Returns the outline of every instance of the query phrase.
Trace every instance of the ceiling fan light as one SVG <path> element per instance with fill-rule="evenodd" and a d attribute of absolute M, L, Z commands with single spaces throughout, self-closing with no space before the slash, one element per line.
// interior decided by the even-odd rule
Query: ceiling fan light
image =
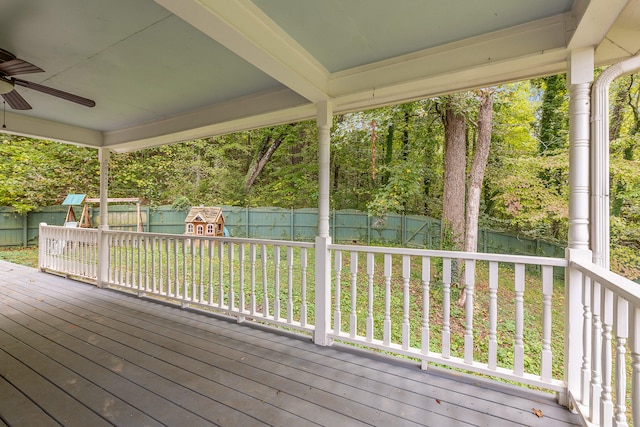
<path fill-rule="evenodd" d="M 14 85 L 11 81 L 0 78 L 0 95 L 9 93 L 10 92 L 14 89 Z"/>

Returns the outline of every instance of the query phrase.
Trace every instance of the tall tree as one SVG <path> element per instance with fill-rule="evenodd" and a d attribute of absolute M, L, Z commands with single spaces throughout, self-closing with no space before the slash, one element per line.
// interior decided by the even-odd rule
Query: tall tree
<path fill-rule="evenodd" d="M 478 231 L 478 222 L 480 207 L 480 197 L 491 144 L 494 92 L 490 89 L 480 90 L 480 103 L 478 112 L 477 127 L 477 136 L 473 158 L 469 175 L 466 216 L 465 251 L 472 252 L 477 251 Z"/>
<path fill-rule="evenodd" d="M 457 250 L 462 250 L 464 246 L 465 220 L 466 156 L 466 137 L 467 123 L 462 107 L 463 95 L 449 95 L 442 100 L 444 109 L 442 113 L 444 128 L 444 182 L 442 216 L 442 241 L 444 249 Z"/>
<path fill-rule="evenodd" d="M 464 250 L 468 252 L 476 252 L 478 240 L 478 228 L 480 205 L 480 199 L 491 143 L 493 112 L 494 93 L 492 89 L 484 89 L 479 92 L 480 102 L 477 118 L 477 131 L 472 163 L 470 168 L 466 209 L 466 222 Z M 463 306 L 466 300 L 466 293 L 464 288 L 462 288 L 457 304 Z"/>

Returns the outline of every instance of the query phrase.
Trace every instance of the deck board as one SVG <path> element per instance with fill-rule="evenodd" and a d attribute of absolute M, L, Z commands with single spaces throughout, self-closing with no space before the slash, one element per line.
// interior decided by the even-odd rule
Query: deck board
<path fill-rule="evenodd" d="M 286 425 L 295 426 L 314 425 L 445 426 L 580 425 L 576 416 L 555 404 L 551 395 L 465 376 L 438 369 L 423 371 L 414 363 L 356 350 L 347 346 L 319 347 L 308 338 L 271 331 L 247 321 L 245 325 L 199 312 L 190 311 L 73 281 L 0 261 L 0 418 L 0 425 L 40 425 L 44 419 L 51 424 L 78 425 L 73 417 L 93 420 L 89 425 Z M 542 410 L 543 419 L 533 414 L 533 408 Z"/>

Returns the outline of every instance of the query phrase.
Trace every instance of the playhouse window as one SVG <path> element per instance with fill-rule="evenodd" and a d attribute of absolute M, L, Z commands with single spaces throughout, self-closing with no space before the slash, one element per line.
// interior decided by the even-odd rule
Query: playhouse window
<path fill-rule="evenodd" d="M 187 224 L 187 233 L 189 233 L 193 234 L 194 230 L 194 225 L 192 224 Z"/>
<path fill-rule="evenodd" d="M 214 228 L 213 224 L 207 224 L 207 234 L 209 235 L 214 234 Z"/>
<path fill-rule="evenodd" d="M 198 235 L 203 235 L 204 233 L 204 229 L 203 225 L 198 225 L 196 229 L 197 230 L 196 233 Z"/>

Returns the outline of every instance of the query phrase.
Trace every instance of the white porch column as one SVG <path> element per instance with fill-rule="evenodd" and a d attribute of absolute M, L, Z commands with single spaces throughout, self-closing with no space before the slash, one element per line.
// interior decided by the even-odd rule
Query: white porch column
<path fill-rule="evenodd" d="M 317 123 L 319 134 L 319 178 L 318 223 L 318 235 L 316 239 L 315 308 L 315 324 L 314 343 L 321 345 L 330 345 L 331 341 L 326 334 L 330 331 L 331 310 L 331 295 L 330 252 L 328 248 L 331 242 L 329 223 L 330 211 L 329 195 L 330 181 L 330 131 L 332 123 L 332 105 L 326 101 L 317 103 Z"/>
<path fill-rule="evenodd" d="M 569 159 L 569 218 L 568 247 L 566 251 L 566 260 L 592 260 L 589 248 L 589 159 L 590 115 L 590 92 L 594 66 L 594 52 L 592 48 L 571 51 L 567 79 L 570 97 L 569 112 L 570 116 L 569 129 L 570 148 Z M 560 396 L 561 403 L 571 407 L 584 398 L 581 394 L 581 369 L 583 361 L 583 313 L 582 296 L 583 292 L 582 273 L 570 268 L 565 273 L 565 297 L 566 301 L 565 320 L 565 380 L 567 384 L 568 396 Z"/>
<path fill-rule="evenodd" d="M 102 233 L 103 230 L 108 230 L 108 166 L 110 154 L 110 150 L 106 148 L 99 148 L 98 150 L 100 169 L 100 224 L 98 228 L 98 251 L 97 286 L 102 287 L 107 278 L 108 272 L 109 252 L 107 236 Z"/>

